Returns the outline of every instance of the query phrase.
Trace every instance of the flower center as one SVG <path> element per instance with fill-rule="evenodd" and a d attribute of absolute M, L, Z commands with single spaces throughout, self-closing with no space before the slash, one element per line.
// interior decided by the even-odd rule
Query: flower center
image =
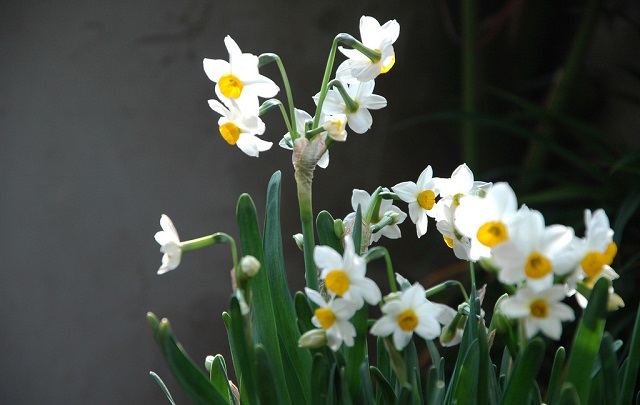
<path fill-rule="evenodd" d="M 229 145 L 235 145 L 239 138 L 241 132 L 237 125 L 232 122 L 227 122 L 219 127 L 219 130 L 222 136 Z"/>
<path fill-rule="evenodd" d="M 454 246 L 454 242 L 452 238 L 448 237 L 443 235 L 443 237 L 444 241 L 449 248 L 453 248 Z"/>
<path fill-rule="evenodd" d="M 341 296 L 345 294 L 348 290 L 350 285 L 350 279 L 344 271 L 340 270 L 333 270 L 326 275 L 325 282 L 326 288 L 337 295 Z"/>
<path fill-rule="evenodd" d="M 608 246 L 604 254 L 606 259 L 606 264 L 610 266 L 617 253 L 617 245 L 613 242 L 611 242 Z"/>
<path fill-rule="evenodd" d="M 318 320 L 323 329 L 327 330 L 334 324 L 335 320 L 335 315 L 331 309 L 327 308 L 319 308 L 315 310 L 314 314 Z"/>
<path fill-rule="evenodd" d="M 533 317 L 540 318 L 546 318 L 548 315 L 548 308 L 547 303 L 545 300 L 539 299 L 532 302 L 531 301 L 530 308 L 530 312 Z"/>
<path fill-rule="evenodd" d="M 219 87 L 221 92 L 225 97 L 230 98 L 239 98 L 242 92 L 244 85 L 242 81 L 234 75 L 230 74 L 226 74 L 221 77 L 218 82 Z"/>
<path fill-rule="evenodd" d="M 507 240 L 508 238 L 508 233 L 506 228 L 504 224 L 500 221 L 491 221 L 484 224 L 478 229 L 477 236 L 478 241 L 484 245 L 488 247 L 492 247 Z"/>
<path fill-rule="evenodd" d="M 595 251 L 591 251 L 586 255 L 581 264 L 583 270 L 587 276 L 587 277 L 592 278 L 598 275 L 602 268 L 605 264 L 606 258 L 604 254 Z"/>
<path fill-rule="evenodd" d="M 415 313 L 412 309 L 408 309 L 399 315 L 397 319 L 398 324 L 402 330 L 406 332 L 410 332 L 414 330 L 418 324 L 418 319 Z"/>
<path fill-rule="evenodd" d="M 464 196 L 464 193 L 458 193 L 453 196 L 453 203 L 455 207 L 459 206 L 460 204 L 460 198 Z"/>
<path fill-rule="evenodd" d="M 420 206 L 421 207 L 426 210 L 431 210 L 433 207 L 435 203 L 435 193 L 431 190 L 425 190 L 418 194 L 417 199 L 417 201 Z"/>
<path fill-rule="evenodd" d="M 393 54 L 385 59 L 382 64 L 380 73 L 383 74 L 388 72 L 394 66 L 395 62 L 395 53 L 393 53 Z"/>
<path fill-rule="evenodd" d="M 544 256 L 538 252 L 532 252 L 529 256 L 526 262 L 525 267 L 525 271 L 526 275 L 530 278 L 537 279 L 541 278 L 552 272 L 553 267 L 550 261 Z"/>

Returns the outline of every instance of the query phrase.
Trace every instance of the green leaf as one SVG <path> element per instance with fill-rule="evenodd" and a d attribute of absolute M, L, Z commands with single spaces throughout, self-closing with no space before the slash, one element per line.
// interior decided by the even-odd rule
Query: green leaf
<path fill-rule="evenodd" d="M 513 370 L 508 380 L 501 403 L 504 405 L 517 405 L 522 404 L 523 398 L 527 397 L 531 391 L 536 376 L 540 368 L 544 355 L 545 345 L 541 338 L 533 338 L 526 345 L 521 355 L 519 355 L 513 367 Z"/>
<path fill-rule="evenodd" d="M 278 385 L 279 385 L 275 379 L 276 374 L 273 365 L 262 344 L 258 344 L 255 346 L 256 368 L 256 373 L 257 381 L 258 395 L 261 404 L 279 403 L 278 404 L 285 402 L 281 394 L 278 390 Z"/>
<path fill-rule="evenodd" d="M 426 403 L 430 405 L 440 405 L 443 403 L 445 395 L 445 390 L 446 388 L 444 380 L 439 377 L 440 371 L 436 369 L 436 367 L 432 365 L 429 370 L 428 377 L 426 384 L 425 391 Z M 441 364 L 445 362 L 443 358 Z"/>
<path fill-rule="evenodd" d="M 364 360 L 361 364 L 360 369 L 361 390 L 361 394 L 359 403 L 366 405 L 375 405 L 375 401 L 373 395 L 373 389 L 371 383 L 371 378 L 369 372 L 369 368 L 368 361 Z"/>
<path fill-rule="evenodd" d="M 580 405 L 581 403 L 580 399 L 576 390 L 572 383 L 564 383 L 562 387 L 560 396 L 559 405 Z"/>
<path fill-rule="evenodd" d="M 601 360 L 604 392 L 603 392 L 605 403 L 612 404 L 618 404 L 618 397 L 619 385 L 617 377 L 617 361 L 614 349 L 614 344 L 613 339 L 609 333 L 605 332 L 601 343 L 599 355 Z"/>
<path fill-rule="evenodd" d="M 319 245 L 325 245 L 330 247 L 337 251 L 338 253 L 343 254 L 343 249 L 342 244 L 340 240 L 336 235 L 334 228 L 334 219 L 331 214 L 327 211 L 321 211 L 318 215 L 316 220 L 316 224 L 319 241 Z"/>
<path fill-rule="evenodd" d="M 464 356 L 464 358 L 460 368 L 455 370 L 457 374 L 456 384 L 453 393 L 453 403 L 459 405 L 472 404 L 476 404 L 479 379 L 479 365 L 480 353 L 478 340 L 476 339 L 469 347 Z"/>
<path fill-rule="evenodd" d="M 376 383 L 377 392 L 379 393 L 378 397 L 382 399 L 384 404 L 395 404 L 396 398 L 394 391 L 391 385 L 388 380 L 384 377 L 383 373 L 378 368 L 374 366 L 370 366 L 369 368 L 372 376 Z"/>
<path fill-rule="evenodd" d="M 632 336 L 629 343 L 630 350 L 626 365 L 622 382 L 622 388 L 620 396 L 620 404 L 629 404 L 632 400 L 638 376 L 638 371 L 640 364 L 640 305 L 636 313 L 636 320 Z"/>
<path fill-rule="evenodd" d="M 355 313 L 351 321 L 355 328 L 356 334 L 353 347 L 349 347 L 344 350 L 347 358 L 346 369 L 346 374 L 352 399 L 360 398 L 361 384 L 361 380 L 360 365 L 366 361 L 367 351 L 367 327 L 368 305 L 365 303 L 363 307 Z"/>
<path fill-rule="evenodd" d="M 312 405 L 325 405 L 328 400 L 328 394 L 330 374 L 329 369 L 329 364 L 325 356 L 319 353 L 313 357 L 311 372 L 311 381 L 314 382 L 310 385 Z"/>
<path fill-rule="evenodd" d="M 564 364 L 566 356 L 566 352 L 564 347 L 559 347 L 556 352 L 553 363 L 548 386 L 547 395 L 546 401 L 547 405 L 555 405 L 559 399 L 560 395 L 560 391 L 562 384 L 562 373 L 564 368 Z"/>
<path fill-rule="evenodd" d="M 604 330 L 605 318 L 608 296 L 609 280 L 605 278 L 600 278 L 594 286 L 589 298 L 589 302 L 577 329 L 574 338 L 573 346 L 571 350 L 567 366 L 565 381 L 572 384 L 578 394 L 581 403 L 586 404 L 588 400 L 590 385 L 592 374 L 597 358 Z"/>
<path fill-rule="evenodd" d="M 237 218 L 243 255 L 252 255 L 261 262 L 261 270 L 251 280 L 252 318 L 253 330 L 252 328 L 254 342 L 263 344 L 272 359 L 275 376 L 275 380 L 278 385 L 277 389 L 281 392 L 284 398 L 283 404 L 289 405 L 290 401 L 286 384 L 286 377 L 283 369 L 282 358 L 276 325 L 277 324 L 274 307 L 274 302 L 269 283 L 269 268 L 265 262 L 265 258 L 255 205 L 247 194 L 243 194 L 238 200 L 237 211 Z"/>
<path fill-rule="evenodd" d="M 160 387 L 166 396 L 169 401 L 172 405 L 176 405 L 168 389 L 162 380 L 157 374 L 150 370 L 150 374 L 152 377 Z"/>
<path fill-rule="evenodd" d="M 268 293 L 272 297 L 276 297 L 272 302 L 276 330 L 281 339 L 284 356 L 291 360 L 282 362 L 283 372 L 289 392 L 296 398 L 296 394 L 303 393 L 305 404 L 310 402 L 309 379 L 308 371 L 311 366 L 311 356 L 307 350 L 299 350 L 297 345 L 300 334 L 298 329 L 294 305 L 289 288 L 286 275 L 280 221 L 280 192 L 281 174 L 278 170 L 272 176 L 268 186 L 264 233 L 264 259 L 266 267 L 267 285 L 263 285 L 264 293 Z M 275 353 L 269 348 L 276 374 L 279 379 L 282 375 L 278 370 L 280 360 L 274 358 Z M 297 400 L 302 402 L 302 397 Z"/>
<path fill-rule="evenodd" d="M 350 389 L 349 380 L 347 374 L 347 370 L 344 366 L 339 368 L 340 384 L 340 389 L 341 387 L 340 393 L 341 395 L 339 403 L 343 405 L 352 405 L 353 401 L 352 402 L 352 397 L 349 390 Z"/>
<path fill-rule="evenodd" d="M 229 398 L 232 398 L 231 389 L 229 385 L 229 380 L 227 372 L 226 364 L 222 355 L 218 354 L 215 355 L 211 364 L 210 375 L 209 379 L 212 384 L 221 394 L 226 393 Z"/>
<path fill-rule="evenodd" d="M 158 328 L 154 331 L 154 335 L 157 334 L 159 346 L 172 373 L 184 391 L 195 404 L 210 405 L 228 405 L 228 398 L 220 394 L 212 384 L 204 373 L 188 356 L 173 334 L 168 320 L 164 319 L 157 324 Z M 151 319 L 150 323 L 156 324 Z"/>
<path fill-rule="evenodd" d="M 311 321 L 314 315 L 313 311 L 310 306 L 305 294 L 299 291 L 295 294 L 295 309 L 297 317 L 297 321 L 298 327 L 301 333 L 304 333 L 312 329 L 315 329 L 315 327 Z"/>

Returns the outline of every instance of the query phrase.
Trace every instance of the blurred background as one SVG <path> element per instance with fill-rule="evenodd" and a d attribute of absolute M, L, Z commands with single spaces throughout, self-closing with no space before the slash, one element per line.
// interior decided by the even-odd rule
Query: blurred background
<path fill-rule="evenodd" d="M 368 190 L 416 179 L 429 163 L 438 177 L 446 177 L 464 161 L 481 181 L 510 181 L 522 202 L 542 211 L 549 221 L 574 226 L 581 236 L 583 209 L 607 209 L 620 250 L 614 266 L 626 281 L 614 285 L 628 305 L 609 318 L 615 337 L 625 340 L 638 299 L 640 179 L 640 3 L 631 0 L 565 1 L 542 0 L 458 1 L 327 1 L 311 3 L 279 0 L 222 2 L 213 0 L 69 1 L 50 2 L 27 0 L 0 4 L 0 255 L 3 265 L 0 271 L 0 404 L 110 404 L 167 403 L 148 371 L 153 370 L 163 378 L 179 404 L 187 402 L 165 364 L 144 318 L 148 310 L 171 320 L 175 334 L 195 361 L 203 366 L 205 355 L 221 353 L 231 362 L 222 317 L 230 292 L 231 257 L 225 245 L 186 255 L 177 271 L 156 276 L 161 256 L 153 238 L 161 213 L 171 216 L 183 240 L 221 231 L 236 236 L 235 205 L 240 193 L 251 193 L 261 214 L 268 180 L 275 170 L 283 171 L 283 232 L 290 288 L 297 291 L 304 286 L 302 256 L 289 236 L 300 231 L 290 153 L 276 146 L 285 129 L 277 110 L 267 113 L 265 138 L 275 146 L 255 160 L 223 142 L 217 131 L 218 115 L 209 109 L 207 100 L 215 97 L 214 87 L 202 70 L 202 58 L 228 58 L 222 39 L 230 34 L 246 53 L 276 52 L 284 60 L 298 108 L 313 111 L 312 96 L 318 91 L 332 39 L 340 31 L 357 36 L 360 15 L 372 15 L 382 23 L 394 18 L 401 24 L 394 69 L 377 80 L 375 93 L 388 98 L 388 108 L 373 112 L 373 128 L 364 135 L 350 133 L 348 141 L 332 148 L 330 167 L 316 170 L 314 207 L 342 218 L 351 211 L 350 199 L 353 188 Z M 414 226 L 406 220 L 402 241 L 386 242 L 398 271 L 429 286 L 449 277 L 465 278 L 466 264 L 456 261 L 433 226 L 425 237 L 416 240 Z M 276 67 L 270 65 L 260 71 L 281 84 Z M 369 270 L 375 279 L 385 280 L 380 266 Z"/>

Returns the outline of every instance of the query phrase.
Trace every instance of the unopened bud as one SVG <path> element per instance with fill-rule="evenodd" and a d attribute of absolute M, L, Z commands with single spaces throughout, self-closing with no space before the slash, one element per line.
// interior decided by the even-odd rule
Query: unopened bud
<path fill-rule="evenodd" d="M 246 255 L 241 259 L 240 264 L 240 268 L 243 273 L 247 278 L 251 278 L 255 276 L 259 271 L 261 266 L 259 261 L 254 257 L 250 255 Z"/>
<path fill-rule="evenodd" d="M 457 320 L 454 321 L 441 330 L 443 331 L 440 336 L 440 342 L 443 347 L 450 347 L 455 345 L 459 343 L 461 339 L 458 335 Z"/>
<path fill-rule="evenodd" d="M 383 300 L 385 303 L 396 300 L 400 300 L 402 293 L 400 292 L 393 292 L 383 297 Z"/>
<path fill-rule="evenodd" d="M 342 220 L 343 219 L 335 219 L 333 224 L 335 237 L 336 236 L 338 239 L 342 239 L 345 233 L 345 226 Z"/>
<path fill-rule="evenodd" d="M 607 311 L 615 311 L 625 306 L 625 304 L 622 298 L 616 293 L 610 293 L 609 296 L 607 307 Z"/>
<path fill-rule="evenodd" d="M 303 251 L 304 242 L 303 241 L 303 235 L 300 233 L 298 233 L 292 236 L 298 248 L 302 251 Z"/>
<path fill-rule="evenodd" d="M 298 341 L 298 347 L 305 348 L 319 348 L 325 346 L 327 343 L 327 338 L 324 329 L 313 329 L 308 331 L 301 336 Z"/>
<path fill-rule="evenodd" d="M 206 367 L 207 372 L 211 373 L 212 365 L 215 359 L 215 357 L 211 355 L 207 355 L 205 361 L 205 369 Z"/>

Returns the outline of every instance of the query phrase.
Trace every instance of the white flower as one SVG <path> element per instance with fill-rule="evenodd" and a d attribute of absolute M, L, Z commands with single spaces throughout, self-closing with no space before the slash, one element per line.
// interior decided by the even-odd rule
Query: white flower
<path fill-rule="evenodd" d="M 442 199 L 435 205 L 441 209 L 437 212 L 437 220 L 436 227 L 443 236 L 443 238 L 447 246 L 452 249 L 457 258 L 463 260 L 469 260 L 469 253 L 471 245 L 470 239 L 462 234 L 455 228 L 454 219 L 455 207 L 453 199 L 450 198 L 446 199 Z"/>
<path fill-rule="evenodd" d="M 160 220 L 162 231 L 158 231 L 155 235 L 155 240 L 161 245 L 160 250 L 163 254 L 162 263 L 156 274 L 163 274 L 178 267 L 180 263 L 182 252 L 178 233 L 171 220 L 167 215 L 163 214 Z"/>
<path fill-rule="evenodd" d="M 507 284 L 518 284 L 526 279 L 528 285 L 538 291 L 545 289 L 553 284 L 553 274 L 563 276 L 575 268 L 575 245 L 577 241 L 572 228 L 560 225 L 545 226 L 544 218 L 540 212 L 528 209 L 526 215 L 519 219 L 510 230 L 511 234 L 508 240 L 493 247 L 492 252 L 495 262 L 500 269 L 498 277 L 501 282 Z"/>
<path fill-rule="evenodd" d="M 215 91 L 219 98 L 224 101 L 234 98 L 242 108 L 258 108 L 258 96 L 268 98 L 275 96 L 279 90 L 278 86 L 270 79 L 258 73 L 258 56 L 248 53 L 242 53 L 238 45 L 230 36 L 226 36 L 224 42 L 229 54 L 229 61 L 218 59 L 203 59 L 203 67 L 209 79 L 216 83 Z"/>
<path fill-rule="evenodd" d="M 381 299 L 381 294 L 380 290 L 374 281 L 365 277 L 366 269 L 366 260 L 355 253 L 352 237 L 348 236 L 344 240 L 344 257 L 329 246 L 316 246 L 314 250 L 314 260 L 316 264 L 321 271 L 320 278 L 324 281 L 327 291 L 333 296 L 338 296 L 356 302 L 361 307 L 364 301 L 372 305 L 377 304 Z"/>
<path fill-rule="evenodd" d="M 323 127 L 327 132 L 330 138 L 336 141 L 346 141 L 347 133 L 345 127 L 346 122 L 347 124 L 347 116 L 344 114 L 337 114 L 335 115 L 329 115 L 324 118 L 323 123 Z"/>
<path fill-rule="evenodd" d="M 296 122 L 296 131 L 304 138 L 305 130 L 305 123 L 312 120 L 312 117 L 306 112 L 302 110 L 296 108 L 294 111 Z M 288 131 L 283 137 L 279 143 L 279 146 L 285 149 L 289 150 L 293 150 L 293 141 L 290 133 Z M 318 161 L 317 165 L 322 168 L 326 168 L 329 163 L 329 152 L 327 149 L 323 154 Z M 317 136 L 325 136 L 327 135 L 320 134 Z"/>
<path fill-rule="evenodd" d="M 394 224 L 386 226 L 381 230 L 371 235 L 371 239 L 368 244 L 377 242 L 382 236 L 392 239 L 397 239 L 401 237 L 401 232 L 398 224 L 402 223 L 406 218 L 407 214 L 403 212 L 397 207 L 392 205 L 394 203 L 390 200 L 382 200 L 379 211 L 373 215 L 372 220 L 368 225 L 375 225 L 381 218 L 380 213 L 384 214 L 390 211 L 398 214 L 398 219 Z M 359 204 L 363 218 L 363 220 L 367 213 L 372 202 L 372 197 L 364 190 L 355 189 L 353 192 L 351 201 L 353 210 L 356 211 Z M 345 217 L 344 222 L 347 223 L 355 221 L 356 212 L 352 212 Z M 383 188 L 384 193 L 390 190 Z"/>
<path fill-rule="evenodd" d="M 256 136 L 263 134 L 265 130 L 265 126 L 263 122 L 258 116 L 258 110 L 241 110 L 234 99 L 230 99 L 228 107 L 216 100 L 209 100 L 209 105 L 211 109 L 222 115 L 218 122 L 220 133 L 227 143 L 231 145 L 236 145 L 246 154 L 253 157 L 258 157 L 260 152 L 271 149 L 272 143 L 261 139 Z"/>
<path fill-rule="evenodd" d="M 512 221 L 516 218 L 517 208 L 517 201 L 515 193 L 507 183 L 498 183 L 489 189 L 484 197 L 469 195 L 459 198 L 459 205 L 455 212 L 455 226 L 461 233 L 469 238 L 471 242 L 469 254 L 470 260 L 476 261 L 482 258 L 487 258 L 491 256 L 491 248 L 509 239 L 509 231 Z"/>
<path fill-rule="evenodd" d="M 613 240 L 614 231 L 610 227 L 609 219 L 603 209 L 599 209 L 593 213 L 589 210 L 585 210 L 585 237 L 582 241 L 581 246 L 580 263 L 579 268 L 584 276 L 595 282 L 599 277 L 605 277 L 611 280 L 617 279 L 619 276 L 610 266 L 617 252 L 617 247 Z"/>
<path fill-rule="evenodd" d="M 554 340 L 559 340 L 562 333 L 562 321 L 573 321 L 575 318 L 573 310 L 567 305 L 561 302 L 566 297 L 567 293 L 566 286 L 562 285 L 553 285 L 543 290 L 539 291 L 527 286 L 516 291 L 516 295 L 508 298 L 501 302 L 499 309 L 507 318 L 524 318 L 525 326 L 525 330 L 528 338 L 532 338 L 540 331 L 545 335 Z"/>
<path fill-rule="evenodd" d="M 428 222 L 427 216 L 434 216 L 432 210 L 435 205 L 435 199 L 438 195 L 439 191 L 436 181 L 433 177 L 433 171 L 430 165 L 420 174 L 417 183 L 408 181 L 400 183 L 392 187 L 392 190 L 404 201 L 408 203 L 409 215 L 413 223 L 416 224 L 417 236 L 420 237 L 427 232 Z"/>
<path fill-rule="evenodd" d="M 349 347 L 353 347 L 356 334 L 355 327 L 349 321 L 360 307 L 357 302 L 342 298 L 336 298 L 332 299 L 327 303 L 319 292 L 305 287 L 305 292 L 310 300 L 314 302 L 320 308 L 315 309 L 312 322 L 316 327 L 321 328 L 325 331 L 328 345 L 335 352 L 344 341 L 345 345 Z"/>
<path fill-rule="evenodd" d="M 414 332 L 425 339 L 434 339 L 440 335 L 441 331 L 441 326 L 437 319 L 441 309 L 429 301 L 425 297 L 425 290 L 421 285 L 416 283 L 407 290 L 402 292 L 400 298 L 386 302 L 382 308 L 383 317 L 376 321 L 370 330 L 373 335 L 380 336 L 388 336 L 393 334 L 393 340 L 395 348 L 399 351 L 403 349 L 408 344 L 412 337 Z"/>
<path fill-rule="evenodd" d="M 355 102 L 356 107 L 353 111 L 347 107 L 339 91 L 334 88 L 328 91 L 321 111 L 327 115 L 346 114 L 348 118 L 348 126 L 355 132 L 361 134 L 367 131 L 371 126 L 373 120 L 369 109 L 375 110 L 380 109 L 386 106 L 387 102 L 385 98 L 381 96 L 373 94 L 375 83 L 374 81 L 370 81 L 344 85 L 346 91 L 351 99 Z M 312 97 L 317 105 L 319 98 L 319 93 Z"/>
<path fill-rule="evenodd" d="M 359 51 L 355 49 L 347 49 L 343 47 L 339 47 L 340 51 L 349 58 L 340 65 L 337 70 L 336 75 L 339 79 L 348 82 L 356 80 L 363 82 L 374 80 L 380 73 L 385 73 L 391 69 L 395 62 L 395 56 L 393 44 L 397 39 L 399 35 L 400 27 L 396 20 L 391 20 L 382 25 L 373 17 L 366 16 L 362 16 L 360 20 L 360 29 L 361 41 L 364 46 L 370 49 L 381 52 L 381 58 L 375 62 L 370 59 Z"/>

